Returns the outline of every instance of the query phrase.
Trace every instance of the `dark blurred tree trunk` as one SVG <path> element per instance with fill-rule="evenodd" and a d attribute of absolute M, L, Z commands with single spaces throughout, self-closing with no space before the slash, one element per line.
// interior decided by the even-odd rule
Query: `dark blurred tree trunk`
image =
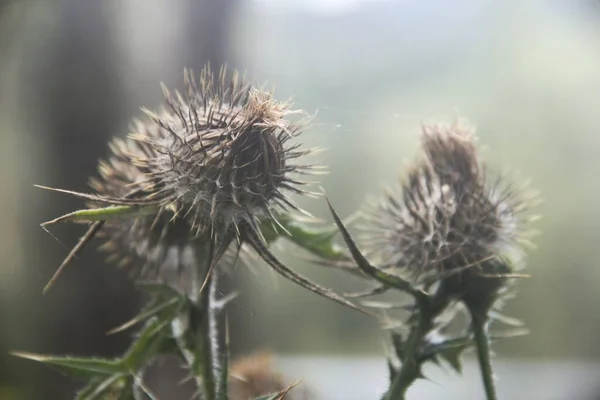
<path fill-rule="evenodd" d="M 44 146 L 42 164 L 47 170 L 35 182 L 85 192 L 88 177 L 96 173 L 98 159 L 106 155 L 108 137 L 126 133 L 118 131 L 131 116 L 122 114 L 122 109 L 127 109 L 117 62 L 117 38 L 110 28 L 108 3 L 100 1 L 66 0 L 52 4 L 58 8 L 59 19 L 50 36 L 45 39 L 40 54 L 30 54 L 23 77 L 26 81 L 23 104 L 38 113 L 30 123 L 32 133 L 31 144 Z M 42 341 L 29 350 L 42 352 L 113 356 L 123 351 L 130 339 L 127 334 L 105 336 L 106 331 L 132 317 L 139 307 L 139 300 L 124 272 L 102 262 L 102 257 L 94 253 L 91 248 L 79 257 L 44 298 L 39 293 L 67 251 L 45 234 L 38 233 L 27 242 L 35 251 L 26 254 L 27 275 L 40 277 L 31 282 L 31 295 L 39 305 L 34 329 L 44 333 L 37 336 Z M 209 0 L 201 1 L 189 0 L 186 4 L 184 24 L 186 43 L 181 43 L 181 60 L 174 60 L 174 64 L 186 65 L 198 70 L 208 60 L 215 66 L 227 60 L 229 24 L 238 1 Z M 27 225 L 36 226 L 43 220 L 83 206 L 80 200 L 54 193 L 45 193 L 38 190 L 31 194 L 43 198 L 43 207 L 28 214 Z M 31 371 L 39 372 L 43 378 L 36 386 L 35 398 L 60 399 L 73 397 L 74 383 L 42 368 L 32 366 Z M 83 231 L 71 226 L 57 232 L 66 244 L 74 244 Z"/>
<path fill-rule="evenodd" d="M 115 39 L 110 31 L 104 2 L 71 0 L 54 4 L 58 17 L 57 23 L 38 54 L 30 54 L 28 76 L 24 76 L 26 87 L 25 104 L 38 112 L 33 141 L 44 145 L 42 163 L 46 170 L 37 180 L 51 186 L 87 192 L 87 178 L 96 173 L 98 158 L 105 155 L 107 138 L 115 134 L 122 121 L 120 83 L 115 62 Z M 114 355 L 125 347 L 128 339 L 125 335 L 106 336 L 106 331 L 135 313 L 138 299 L 129 282 L 111 266 L 104 265 L 102 258 L 87 250 L 64 274 L 53 289 L 43 299 L 40 294 L 44 280 L 48 279 L 66 254 L 66 250 L 46 235 L 36 235 L 37 242 L 30 245 L 37 250 L 26 255 L 30 275 L 39 274 L 44 278 L 36 281 L 32 294 L 40 303 L 36 317 L 39 331 L 44 332 L 37 350 L 50 353 L 67 353 L 81 355 Z M 35 195 L 44 198 L 43 208 L 30 214 L 32 225 L 56 215 L 82 207 L 81 201 L 72 197 L 36 191 Z M 74 383 L 42 369 L 44 379 L 37 387 L 37 398 L 71 398 L 75 388 Z M 60 231 L 59 235 L 66 244 L 74 244 L 82 230 L 72 227 Z"/>

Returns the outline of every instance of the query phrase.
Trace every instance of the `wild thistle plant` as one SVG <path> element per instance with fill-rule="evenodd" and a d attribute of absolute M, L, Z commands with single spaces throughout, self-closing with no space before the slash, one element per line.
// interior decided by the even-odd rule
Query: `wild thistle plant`
<path fill-rule="evenodd" d="M 217 281 L 223 265 L 236 262 L 244 245 L 251 249 L 283 276 L 318 294 L 350 307 L 358 308 L 343 297 L 317 285 L 282 264 L 269 250 L 269 243 L 287 230 L 282 224 L 293 221 L 292 213 L 306 213 L 293 203 L 288 194 L 313 195 L 302 187 L 308 183 L 297 179 L 300 175 L 314 173 L 319 167 L 302 163 L 302 159 L 313 151 L 302 148 L 296 140 L 304 122 L 290 122 L 286 117 L 303 112 L 291 110 L 289 104 L 276 101 L 270 92 L 247 83 L 235 71 L 229 76 L 225 67 L 215 77 L 207 66 L 197 83 L 190 71 L 185 71 L 185 95 L 173 94 L 163 85 L 166 107 L 158 113 L 143 109 L 147 119 L 134 121 L 133 132 L 125 139 L 114 139 L 110 144 L 111 156 L 99 166 L 100 176 L 90 181 L 95 193 L 80 193 L 58 189 L 52 189 L 85 199 L 89 208 L 60 217 L 43 225 L 61 222 L 86 222 L 90 224 L 86 233 L 71 251 L 45 289 L 49 288 L 61 271 L 93 237 L 99 234 L 104 237 L 103 250 L 108 252 L 111 260 L 123 265 L 130 264 L 138 277 L 168 284 L 142 284 L 155 298 L 140 315 L 122 328 L 146 320 L 146 325 L 131 349 L 135 355 L 128 354 L 118 361 L 96 360 L 88 387 L 81 392 L 79 398 L 97 398 L 118 383 L 125 394 L 146 391 L 141 375 L 146 364 L 163 351 L 179 353 L 196 382 L 203 399 L 227 399 L 228 393 L 226 321 L 223 308 L 231 296 L 218 298 Z M 42 358 L 28 355 L 55 365 L 67 364 L 74 368 L 85 368 L 89 360 L 82 359 Z M 104 364 L 119 365 L 109 375 Z"/>
<path fill-rule="evenodd" d="M 437 125 L 423 125 L 422 141 L 423 155 L 409 170 L 403 182 L 401 195 L 389 191 L 379 203 L 367 209 L 362 229 L 366 237 L 363 255 L 332 208 L 332 212 L 356 263 L 363 272 L 381 283 L 371 295 L 394 287 L 413 296 L 414 304 L 404 307 L 412 313 L 406 321 L 409 327 L 407 339 L 397 333 L 393 335 L 393 342 L 401 367 L 390 366 L 392 383 L 384 399 L 403 399 L 409 386 L 422 375 L 422 363 L 443 357 L 460 370 L 458 356 L 469 345 L 471 334 L 476 344 L 487 399 L 497 399 L 491 367 L 488 328 L 490 317 L 510 321 L 491 309 L 501 304 L 512 279 L 525 276 L 515 272 L 523 258 L 522 245 L 527 243 L 528 225 L 532 218 L 526 213 L 533 200 L 500 179 L 491 179 L 477 153 L 474 130 L 458 122 L 452 126 Z M 463 337 L 448 337 L 446 332 L 463 306 L 468 311 L 471 321 L 469 329 Z"/>
<path fill-rule="evenodd" d="M 208 67 L 202 71 L 198 84 L 189 71 L 185 71 L 185 96 L 163 89 L 166 107 L 158 113 L 143 109 L 147 119 L 135 121 L 130 136 L 110 142 L 111 156 L 100 164 L 98 177 L 91 179 L 92 194 L 53 189 L 85 199 L 88 208 L 58 218 L 41 225 L 63 222 L 86 222 L 90 227 L 58 269 L 45 290 L 51 286 L 61 271 L 97 234 L 105 239 L 102 248 L 113 262 L 130 266 L 139 285 L 153 297 L 146 307 L 135 319 L 112 331 L 119 331 L 140 323 L 144 324 L 127 353 L 115 360 L 44 356 L 22 353 L 17 355 L 44 362 L 87 382 L 77 399 L 132 398 L 155 398 L 142 379 L 145 368 L 161 354 L 176 354 L 197 384 L 198 395 L 207 400 L 284 399 L 294 385 L 286 385 L 261 357 L 240 361 L 229 369 L 226 305 L 234 295 L 220 296 L 217 288 L 219 275 L 250 249 L 281 275 L 324 297 L 369 314 L 344 297 L 314 283 L 282 264 L 269 249 L 270 244 L 282 236 L 319 257 L 316 261 L 378 282 L 377 288 L 353 297 L 363 297 L 394 289 L 410 294 L 414 302 L 401 308 L 409 312 L 405 331 L 391 334 L 396 360 L 390 360 L 390 387 L 382 399 L 404 399 L 407 390 L 422 374 L 422 364 L 443 358 L 460 371 L 459 355 L 471 344 L 476 347 L 488 400 L 497 399 L 491 368 L 488 325 L 491 319 L 509 320 L 494 310 L 504 297 L 520 263 L 529 201 L 500 180 L 491 180 L 477 154 L 474 132 L 461 125 L 429 125 L 423 127 L 423 156 L 409 169 L 400 195 L 391 192 L 365 213 L 363 231 L 366 235 L 363 254 L 332 207 L 336 229 L 310 229 L 292 214 L 305 214 L 287 195 L 314 195 L 297 176 L 314 173 L 319 167 L 302 162 L 313 150 L 303 148 L 296 140 L 304 121 L 290 122 L 288 116 L 301 113 L 274 99 L 271 93 L 243 81 L 235 71 L 230 76 L 224 68 L 215 77 Z M 471 321 L 461 334 L 450 336 L 449 328 L 458 313 L 467 310 Z M 333 238 L 340 232 L 351 254 L 338 247 Z"/>
<path fill-rule="evenodd" d="M 112 155 L 108 162 L 100 162 L 100 178 L 92 179 L 91 184 L 96 194 L 87 194 L 55 189 L 89 200 L 92 210 L 109 205 L 108 213 L 120 218 L 99 217 L 59 268 L 56 275 L 99 230 L 103 229 L 108 241 L 104 247 L 124 264 L 133 259 L 140 259 L 142 272 L 154 271 L 160 278 L 159 269 L 174 269 L 180 272 L 194 272 L 199 258 L 209 256 L 210 272 L 235 239 L 239 247 L 246 243 L 280 274 L 319 294 L 351 307 L 351 303 L 301 277 L 281 264 L 268 249 L 260 228 L 260 224 L 275 224 L 282 228 L 276 215 L 279 210 L 306 213 L 292 202 L 285 193 L 315 195 L 301 188 L 308 183 L 298 180 L 297 175 L 314 173 L 318 166 L 298 164 L 298 160 L 313 151 L 301 149 L 299 143 L 290 143 L 300 132 L 302 122 L 294 124 L 283 118 L 303 112 L 290 110 L 289 104 L 276 101 L 269 92 L 243 82 L 236 71 L 229 80 L 224 67 L 215 78 L 208 67 L 201 72 L 199 86 L 190 71 L 185 72 L 186 99 L 177 92 L 174 97 L 166 87 L 162 86 L 167 108 L 158 113 L 144 109 L 148 122 L 135 121 L 134 130 L 126 140 L 116 139 L 110 144 Z M 198 255 L 198 243 L 210 243 L 211 255 Z M 68 221 L 79 216 L 70 214 L 47 223 Z M 123 220 L 121 213 L 137 217 Z"/>

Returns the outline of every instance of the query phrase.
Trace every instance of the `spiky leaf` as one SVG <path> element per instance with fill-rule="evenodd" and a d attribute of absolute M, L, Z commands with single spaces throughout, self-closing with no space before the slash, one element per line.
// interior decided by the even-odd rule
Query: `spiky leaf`
<path fill-rule="evenodd" d="M 154 295 L 146 307 L 136 316 L 127 322 L 109 331 L 109 334 L 120 332 L 149 319 L 157 317 L 161 320 L 165 321 L 173 319 L 181 310 L 187 302 L 187 298 L 166 285 L 155 283 L 144 283 L 138 284 L 141 288 Z"/>
<path fill-rule="evenodd" d="M 158 355 L 163 341 L 168 338 L 169 329 L 166 328 L 170 326 L 170 320 L 162 320 L 155 317 L 147 323 L 128 350 L 123 359 L 123 363 L 130 368 L 130 370 L 136 371 L 147 365 L 150 360 Z"/>
<path fill-rule="evenodd" d="M 374 266 L 365 258 L 341 220 L 334 208 L 327 198 L 326 198 L 330 211 L 339 230 L 348 248 L 358 267 L 366 274 L 383 284 L 406 292 L 418 298 L 422 298 L 426 296 L 424 292 L 415 287 L 408 281 L 400 277 L 379 269 Z"/>
<path fill-rule="evenodd" d="M 321 258 L 327 260 L 334 261 L 346 258 L 341 247 L 333 241 L 334 237 L 338 234 L 337 228 L 321 229 L 311 228 L 297 220 L 283 214 L 279 219 L 280 224 L 288 231 L 289 235 L 285 235 L 286 239 L 291 241 L 300 247 Z"/>
<path fill-rule="evenodd" d="M 124 399 L 130 399 L 132 396 L 124 397 L 127 393 L 131 393 L 130 385 L 131 386 L 132 379 L 120 374 L 116 374 L 103 379 L 99 379 L 93 380 L 77 393 L 75 400 L 105 400 L 113 397 L 115 400 Z"/>
<path fill-rule="evenodd" d="M 110 376 L 117 374 L 124 374 L 128 373 L 126 366 L 119 360 L 111 360 L 99 358 L 88 358 L 47 356 L 38 354 L 21 352 L 13 352 L 12 354 L 18 357 L 40 362 L 52 367 L 74 378 L 86 379 Z"/>

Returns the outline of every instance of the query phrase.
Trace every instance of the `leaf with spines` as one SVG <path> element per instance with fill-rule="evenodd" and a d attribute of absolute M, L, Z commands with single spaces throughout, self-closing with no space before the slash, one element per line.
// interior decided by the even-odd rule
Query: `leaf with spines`
<path fill-rule="evenodd" d="M 116 400 L 130 400 L 132 397 L 132 391 L 131 387 L 133 380 L 132 378 L 125 375 L 116 374 L 103 379 L 93 380 L 76 394 L 75 400 L 104 400 L 109 398 L 113 398 Z M 114 397 L 108 397 L 112 395 Z"/>
<path fill-rule="evenodd" d="M 112 376 L 116 374 L 126 374 L 130 372 L 122 361 L 118 359 L 114 360 L 99 358 L 89 358 L 49 356 L 24 352 L 13 352 L 12 355 L 26 359 L 40 362 L 56 369 L 65 374 L 78 379 L 95 379 L 101 377 L 105 377 Z"/>
<path fill-rule="evenodd" d="M 423 349 L 421 355 L 423 361 L 430 360 L 438 363 L 440 358 L 444 359 L 458 374 L 462 373 L 462 364 L 461 359 L 462 355 L 472 344 L 472 338 L 468 336 L 463 337 L 450 338 L 434 344 L 432 343 L 426 344 Z"/>
<path fill-rule="evenodd" d="M 152 301 L 146 308 L 135 317 L 129 321 L 117 327 L 110 330 L 107 334 L 113 334 L 121 332 L 137 324 L 156 316 L 160 314 L 175 315 L 182 305 L 178 298 L 174 298 L 163 302 Z"/>
<path fill-rule="evenodd" d="M 63 373 L 77 379 L 87 380 L 87 384 L 78 394 L 77 399 L 82 400 L 105 399 L 108 394 L 114 394 L 116 399 L 132 399 L 132 387 L 136 382 L 136 375 L 146 366 L 150 364 L 154 358 L 160 354 L 178 354 L 178 348 L 169 335 L 171 316 L 160 313 L 148 320 L 124 356 L 113 360 L 98 358 L 62 357 L 16 352 L 13 355 L 43 363 L 58 370 Z"/>
<path fill-rule="evenodd" d="M 423 299 L 427 297 L 427 293 L 412 285 L 412 283 L 398 276 L 391 274 L 373 266 L 364 256 L 358 247 L 330 202 L 327 198 L 326 198 L 329 209 L 340 232 L 349 250 L 357 265 L 364 273 L 385 285 L 392 287 L 410 294 L 416 298 Z"/>
<path fill-rule="evenodd" d="M 151 360 L 157 356 L 162 348 L 162 342 L 168 338 L 170 324 L 170 320 L 163 320 L 154 318 L 148 321 L 128 350 L 122 359 L 122 363 L 127 366 L 130 371 L 136 371 L 140 370 L 145 366 L 149 364 Z"/>
<path fill-rule="evenodd" d="M 180 312 L 187 302 L 187 298 L 179 293 L 169 286 L 164 284 L 149 282 L 139 282 L 137 286 L 150 293 L 153 297 L 139 314 L 127 322 L 110 330 L 107 334 L 114 334 L 125 330 L 144 321 L 149 320 L 155 316 L 164 321 L 170 321 Z"/>
<path fill-rule="evenodd" d="M 331 261 L 344 260 L 348 258 L 344 253 L 342 248 L 332 240 L 339 233 L 337 227 L 329 228 L 312 228 L 304 224 L 298 220 L 286 215 L 281 215 L 279 219 L 280 224 L 286 229 L 289 234 L 283 237 L 311 253 L 323 259 Z"/>
<path fill-rule="evenodd" d="M 54 224 L 71 222 L 75 223 L 80 222 L 87 222 L 108 221 L 113 219 L 126 218 L 132 218 L 155 213 L 159 210 L 159 206 L 128 206 L 130 205 L 119 206 L 115 205 L 102 208 L 96 208 L 84 209 L 71 212 L 54 219 L 40 224 L 44 227 Z"/>
<path fill-rule="evenodd" d="M 474 345 L 473 337 L 470 335 L 455 337 L 449 337 L 435 343 L 429 343 L 424 346 L 421 352 L 421 359 L 424 361 L 430 361 L 438 362 L 440 357 L 447 362 L 458 374 L 462 373 L 462 367 L 461 358 L 463 353 L 468 349 Z M 518 328 L 505 332 L 490 334 L 491 341 L 515 337 L 524 335 L 529 332 L 525 329 Z"/>
<path fill-rule="evenodd" d="M 440 352 L 439 354 L 457 373 L 462 374 L 462 362 L 461 358 L 463 353 L 467 346 L 463 347 L 452 347 Z"/>
<path fill-rule="evenodd" d="M 295 244 L 301 248 L 318 257 L 325 260 L 332 261 L 347 260 L 347 257 L 340 246 L 333 241 L 334 237 L 338 234 L 337 228 L 319 228 L 309 227 L 300 220 L 288 214 L 278 213 L 273 216 L 277 221 L 277 225 L 268 220 L 260 224 L 260 230 L 267 243 L 272 243 L 281 237 Z"/>
<path fill-rule="evenodd" d="M 85 209 L 69 213 L 50 221 L 45 222 L 41 224 L 42 228 L 48 232 L 47 226 L 51 224 L 66 222 L 86 222 L 91 224 L 86 232 L 68 254 L 44 288 L 43 293 L 48 291 L 60 275 L 63 270 L 96 235 L 107 221 L 120 218 L 134 218 L 141 215 L 151 214 L 158 211 L 159 207 L 155 205 L 148 206 L 130 205 L 110 205 L 109 207 Z M 73 192 L 37 186 L 42 188 L 64 192 L 72 194 Z"/>
<path fill-rule="evenodd" d="M 316 284 L 292 270 L 279 261 L 266 246 L 263 240 L 259 236 L 260 232 L 255 231 L 253 227 L 245 226 L 240 227 L 243 232 L 244 239 L 268 265 L 281 275 L 302 287 L 330 300 L 334 301 L 345 306 L 356 310 L 368 315 L 373 316 L 373 314 L 359 307 L 342 296 L 328 289 Z"/>

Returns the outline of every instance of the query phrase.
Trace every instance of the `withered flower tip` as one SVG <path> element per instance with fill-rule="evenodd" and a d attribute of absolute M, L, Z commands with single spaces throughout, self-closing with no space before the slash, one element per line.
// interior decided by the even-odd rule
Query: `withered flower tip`
<path fill-rule="evenodd" d="M 484 286 L 494 293 L 501 284 L 504 277 L 512 271 L 512 263 L 521 256 L 521 241 L 526 235 L 525 227 L 530 218 L 524 212 L 531 204 L 521 193 L 499 179 L 491 180 L 483 164 L 479 159 L 473 130 L 458 122 L 452 126 L 440 125 L 424 125 L 422 133 L 423 157 L 411 167 L 403 182 L 401 196 L 390 190 L 378 204 L 368 209 L 364 229 L 367 252 L 384 266 L 405 274 L 417 283 L 425 285 L 440 281 L 448 282 L 454 291 L 466 296 L 465 292 L 479 291 Z M 471 285 L 477 279 L 477 290 Z"/>

